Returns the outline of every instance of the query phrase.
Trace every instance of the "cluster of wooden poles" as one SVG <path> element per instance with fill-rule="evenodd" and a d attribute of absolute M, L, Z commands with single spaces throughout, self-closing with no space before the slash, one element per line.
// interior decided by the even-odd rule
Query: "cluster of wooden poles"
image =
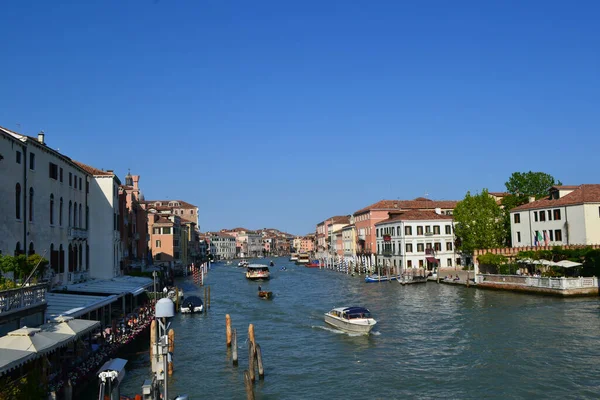
<path fill-rule="evenodd" d="M 247 398 L 247 400 L 254 400 L 254 383 L 256 379 L 256 371 L 258 371 L 258 379 L 264 379 L 264 371 L 262 359 L 262 353 L 260 345 L 255 341 L 254 328 L 254 324 L 249 324 L 248 331 L 248 369 L 244 371 L 244 380 Z M 232 349 L 232 362 L 234 366 L 238 366 L 237 329 L 231 329 L 231 318 L 228 313 L 226 316 L 226 327 L 227 347 Z"/>
<path fill-rule="evenodd" d="M 152 360 L 154 348 L 154 345 L 157 341 L 156 335 L 157 333 L 156 324 L 159 323 L 155 320 L 151 321 L 150 334 L 150 360 Z M 168 352 L 172 355 L 174 354 L 175 340 L 175 334 L 172 328 L 167 331 L 169 342 Z M 174 357 L 170 357 L 170 362 L 169 360 L 167 364 L 168 370 L 168 375 L 172 375 L 174 368 L 173 361 Z"/>

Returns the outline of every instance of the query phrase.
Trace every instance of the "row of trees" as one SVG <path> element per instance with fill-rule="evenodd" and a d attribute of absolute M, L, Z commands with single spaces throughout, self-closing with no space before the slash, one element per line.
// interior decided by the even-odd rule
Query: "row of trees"
<path fill-rule="evenodd" d="M 547 196 L 549 189 L 553 186 L 563 184 L 547 173 L 530 171 L 523 173 L 517 172 L 513 173 L 505 184 L 508 195 L 503 198 L 499 206 L 495 199 L 490 196 L 487 189 L 483 189 L 480 193 L 473 195 L 468 191 L 465 197 L 457 206 L 454 211 L 454 219 L 456 223 L 455 232 L 457 239 L 456 248 L 464 254 L 472 254 L 475 249 L 481 249 L 511 246 L 510 221 L 510 210 L 529 201 L 530 196 L 539 199 Z"/>

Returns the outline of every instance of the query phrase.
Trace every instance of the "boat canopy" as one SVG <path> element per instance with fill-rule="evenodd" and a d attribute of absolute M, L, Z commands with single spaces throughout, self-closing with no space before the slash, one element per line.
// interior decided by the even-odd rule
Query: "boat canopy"
<path fill-rule="evenodd" d="M 191 303 L 193 307 L 198 307 L 202 305 L 203 305 L 203 303 L 201 299 L 199 297 L 195 296 L 188 296 L 190 297 L 186 297 L 182 304 L 183 305 L 186 307 Z"/>
<path fill-rule="evenodd" d="M 267 265 L 259 264 L 250 264 L 247 266 L 248 270 L 252 270 L 250 269 L 256 270 L 269 271 L 269 267 Z"/>
<path fill-rule="evenodd" d="M 343 312 L 351 318 L 355 318 L 359 317 L 368 318 L 370 317 L 370 312 L 368 309 L 361 307 L 349 307 L 344 309 L 343 308 Z"/>

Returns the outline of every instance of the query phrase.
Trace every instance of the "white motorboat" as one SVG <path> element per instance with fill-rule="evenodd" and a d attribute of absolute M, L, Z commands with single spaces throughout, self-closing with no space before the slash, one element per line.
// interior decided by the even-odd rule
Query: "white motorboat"
<path fill-rule="evenodd" d="M 250 280 L 270 280 L 270 273 L 268 265 L 258 264 L 249 264 L 247 267 L 246 278 Z"/>
<path fill-rule="evenodd" d="M 339 308 L 335 308 L 325 314 L 324 319 L 326 323 L 344 331 L 355 333 L 368 334 L 377 323 L 375 319 L 373 319 L 369 310 L 362 307 L 341 307 Z"/>
<path fill-rule="evenodd" d="M 195 296 L 190 296 L 184 299 L 180 307 L 180 313 L 201 313 L 203 310 L 203 302 L 199 297 Z"/>
<path fill-rule="evenodd" d="M 247 260 L 242 260 L 238 263 L 238 267 L 247 267 L 249 264 Z"/>
<path fill-rule="evenodd" d="M 291 261 L 295 261 L 294 262 L 298 260 L 298 254 L 296 253 L 292 253 L 289 260 Z"/>

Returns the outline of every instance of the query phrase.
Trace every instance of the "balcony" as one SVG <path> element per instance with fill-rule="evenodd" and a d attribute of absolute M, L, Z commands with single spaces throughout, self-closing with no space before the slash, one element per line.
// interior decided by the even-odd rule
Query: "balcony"
<path fill-rule="evenodd" d="M 76 239 L 87 239 L 88 237 L 88 232 L 86 229 L 74 227 L 69 227 L 68 230 L 68 234 L 69 240 Z"/>
<path fill-rule="evenodd" d="M 358 237 L 359 240 L 364 240 L 362 241 L 366 240 L 366 235 L 364 234 L 359 234 Z"/>
<path fill-rule="evenodd" d="M 394 254 L 396 253 L 391 250 L 383 250 L 381 253 L 382 256 L 387 257 L 392 257 L 390 256 L 396 255 Z"/>
<path fill-rule="evenodd" d="M 39 284 L 0 292 L 0 316 L 10 313 L 45 304 L 46 302 L 46 298 L 47 286 L 44 284 Z"/>

